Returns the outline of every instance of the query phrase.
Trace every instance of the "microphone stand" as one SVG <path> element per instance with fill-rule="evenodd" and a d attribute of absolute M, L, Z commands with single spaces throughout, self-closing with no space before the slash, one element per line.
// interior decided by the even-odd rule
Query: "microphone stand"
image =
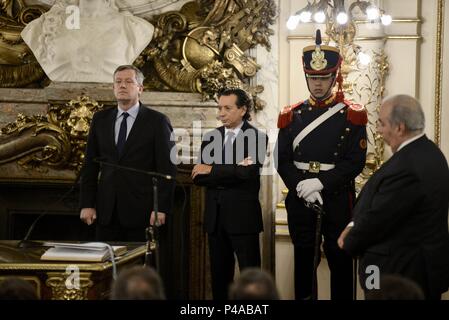
<path fill-rule="evenodd" d="M 153 208 L 155 219 L 154 225 L 149 225 L 146 229 L 146 237 L 147 241 L 146 248 L 145 261 L 144 266 L 148 267 L 152 267 L 157 270 L 160 266 L 159 261 L 159 241 L 158 218 L 158 182 L 157 177 L 152 177 L 153 187 Z"/>
<path fill-rule="evenodd" d="M 134 172 L 146 174 L 152 176 L 153 188 L 153 210 L 155 214 L 155 220 L 154 225 L 149 225 L 146 229 L 146 237 L 147 241 L 146 246 L 146 250 L 144 266 L 152 267 L 158 271 L 159 265 L 159 250 L 158 209 L 158 177 L 163 178 L 167 180 L 171 180 L 174 178 L 169 175 L 165 175 L 160 173 L 142 170 L 115 164 L 103 161 L 99 159 L 94 159 L 94 161 L 100 164 Z"/>
<path fill-rule="evenodd" d="M 93 161 L 100 164 L 117 168 L 117 169 L 121 169 L 134 172 L 145 174 L 154 177 L 159 177 L 168 180 L 172 180 L 173 178 L 172 176 L 151 171 L 147 171 L 130 167 L 120 165 L 112 163 L 107 162 L 99 159 L 94 159 Z"/>

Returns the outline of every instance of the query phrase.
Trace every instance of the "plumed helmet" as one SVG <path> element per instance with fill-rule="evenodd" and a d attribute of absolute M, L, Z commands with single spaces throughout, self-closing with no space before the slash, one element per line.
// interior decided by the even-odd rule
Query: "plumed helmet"
<path fill-rule="evenodd" d="M 303 65 L 304 71 L 307 75 L 316 77 L 323 76 L 329 76 L 329 74 L 336 74 L 341 64 L 342 60 L 338 48 L 326 45 L 322 45 L 321 34 L 319 28 L 316 32 L 316 44 L 312 46 L 308 46 L 303 49 Z"/>

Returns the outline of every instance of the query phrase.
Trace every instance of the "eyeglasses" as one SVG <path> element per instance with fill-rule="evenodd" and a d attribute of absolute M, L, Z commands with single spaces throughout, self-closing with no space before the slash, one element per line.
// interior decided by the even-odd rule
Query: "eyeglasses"
<path fill-rule="evenodd" d="M 135 85 L 139 85 L 136 81 L 130 80 L 115 80 L 114 83 L 114 85 L 119 86 L 124 85 L 128 87 L 128 86 Z"/>

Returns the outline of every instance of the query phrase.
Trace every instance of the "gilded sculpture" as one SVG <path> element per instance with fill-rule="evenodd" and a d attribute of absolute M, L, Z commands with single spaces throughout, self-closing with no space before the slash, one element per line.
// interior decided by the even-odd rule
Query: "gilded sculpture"
<path fill-rule="evenodd" d="M 340 47 L 343 47 L 342 52 L 343 60 L 341 69 L 344 81 L 343 86 L 344 92 L 353 97 L 357 101 L 364 105 L 368 112 L 368 148 L 366 164 L 362 172 L 356 179 L 356 190 L 360 191 L 366 182 L 374 172 L 378 170 L 383 163 L 385 146 L 381 135 L 376 132 L 376 123 L 380 107 L 380 103 L 379 98 L 384 97 L 385 85 L 385 81 L 389 71 L 389 64 L 387 54 L 383 51 L 372 51 L 369 55 L 373 57 L 373 61 L 367 66 L 362 66 L 357 58 L 357 54 L 361 51 L 361 47 L 353 42 L 346 43 L 345 38 L 339 38 L 337 34 L 332 33 L 334 29 L 330 28 L 329 37 L 333 39 L 340 39 Z M 357 77 L 349 81 L 347 76 L 354 71 Z M 352 42 L 354 38 L 349 38 Z"/>
<path fill-rule="evenodd" d="M 79 278 L 79 288 L 71 288 L 67 286 L 67 282 L 69 274 L 66 272 L 47 272 L 47 277 L 49 278 L 45 281 L 46 286 L 50 288 L 52 292 L 52 300 L 88 300 L 88 292 L 90 288 L 95 284 L 91 279 L 92 273 L 90 272 L 81 272 Z"/>
<path fill-rule="evenodd" d="M 15 122 L 9 124 L 0 130 L 0 165 L 17 160 L 18 165 L 27 170 L 33 169 L 44 171 L 49 167 L 57 169 L 68 169 L 79 171 L 82 165 L 90 122 L 94 113 L 102 108 L 101 104 L 84 96 L 63 105 L 49 105 L 47 115 L 26 116 L 20 113 Z"/>
<path fill-rule="evenodd" d="M 217 91 L 224 87 L 243 87 L 255 95 L 263 90 L 261 86 L 252 87 L 249 83 L 249 79 L 255 76 L 260 67 L 252 57 L 246 52 L 260 44 L 270 50 L 269 38 L 274 32 L 268 27 L 275 22 L 276 8 L 273 0 L 255 1 L 228 0 L 214 1 L 190 1 L 178 12 L 168 12 L 154 18 L 152 22 L 156 27 L 154 39 L 138 59 L 135 64 L 143 69 L 147 77 L 144 84 L 146 89 L 160 91 L 167 91 L 171 90 L 187 92 L 201 92 L 205 99 L 213 98 Z M 263 108 L 263 102 L 256 98 L 256 109 Z"/>
<path fill-rule="evenodd" d="M 40 86 L 40 82 L 45 81 L 46 77 L 42 69 L 21 37 L 20 34 L 26 24 L 38 17 L 45 12 L 45 8 L 38 6 L 26 6 L 22 0 L 0 0 L 0 87 L 17 87 Z"/>
<path fill-rule="evenodd" d="M 155 27 L 153 40 L 133 63 L 143 70 L 146 77 L 145 90 L 162 91 L 193 92 L 202 94 L 204 99 L 212 99 L 222 87 L 243 87 L 253 95 L 257 109 L 263 108 L 264 102 L 257 98 L 257 94 L 263 91 L 263 86 L 250 86 L 250 79 L 255 76 L 260 67 L 248 52 L 260 44 L 270 50 L 269 37 L 275 33 L 268 27 L 273 24 L 276 16 L 276 8 L 273 0 L 199 0 L 186 3 L 179 11 L 171 11 L 152 17 L 151 22 Z M 71 101 L 64 105 L 50 104 L 46 115 L 26 116 L 20 113 L 15 122 L 9 124 L 0 131 L 0 165 L 15 162 L 24 169 L 43 171 L 53 168 L 59 170 L 68 169 L 78 171 L 83 161 L 83 155 L 91 118 L 94 112 L 102 108 L 97 102 L 82 97 L 75 101 Z M 48 79 L 32 53 L 19 35 L 26 25 L 46 12 L 48 8 L 37 6 L 28 6 L 21 0 L 0 0 L 0 87 L 42 87 L 48 83 Z"/>
<path fill-rule="evenodd" d="M 263 86 L 251 86 L 248 81 L 255 76 L 260 67 L 247 52 L 260 44 L 270 50 L 270 37 L 275 32 L 268 27 L 273 24 L 276 16 L 276 8 L 274 0 L 199 0 L 186 3 L 179 11 L 171 11 L 152 17 L 150 22 L 156 27 L 153 39 L 133 64 L 142 68 L 146 77 L 145 90 L 163 91 L 198 92 L 203 94 L 204 99 L 211 99 L 224 86 L 243 87 L 252 93 L 256 102 L 256 109 L 262 109 L 264 102 L 256 98 L 256 94 L 263 91 Z M 28 48 L 20 37 L 20 33 L 27 23 L 39 17 L 47 9 L 39 6 L 26 7 L 21 0 L 0 0 L 0 51 L 3 57 L 9 57 L 0 62 L 0 87 L 17 87 L 42 86 L 45 74 Z"/>

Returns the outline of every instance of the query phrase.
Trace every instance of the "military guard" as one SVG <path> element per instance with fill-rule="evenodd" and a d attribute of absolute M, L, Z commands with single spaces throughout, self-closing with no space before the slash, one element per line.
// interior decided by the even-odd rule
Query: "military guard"
<path fill-rule="evenodd" d="M 316 45 L 305 47 L 303 51 L 303 66 L 310 95 L 309 99 L 291 106 L 285 107 L 281 112 L 278 119 L 279 134 L 277 144 L 277 169 L 289 191 L 285 201 L 288 217 L 288 225 L 294 248 L 295 270 L 295 291 L 296 299 L 311 299 L 312 285 L 316 213 L 305 205 L 316 202 L 323 205 L 324 213 L 321 232 L 324 237 L 323 246 L 331 273 L 331 299 L 353 299 L 353 275 L 352 258 L 338 247 L 337 242 L 339 235 L 351 220 L 351 212 L 355 196 L 354 179 L 362 170 L 365 164 L 367 143 L 366 136 L 367 112 L 363 107 L 344 99 L 342 88 L 342 78 L 340 68 L 342 60 L 338 48 L 322 45 L 320 30 L 316 32 Z M 338 84 L 336 92 L 332 89 Z"/>

